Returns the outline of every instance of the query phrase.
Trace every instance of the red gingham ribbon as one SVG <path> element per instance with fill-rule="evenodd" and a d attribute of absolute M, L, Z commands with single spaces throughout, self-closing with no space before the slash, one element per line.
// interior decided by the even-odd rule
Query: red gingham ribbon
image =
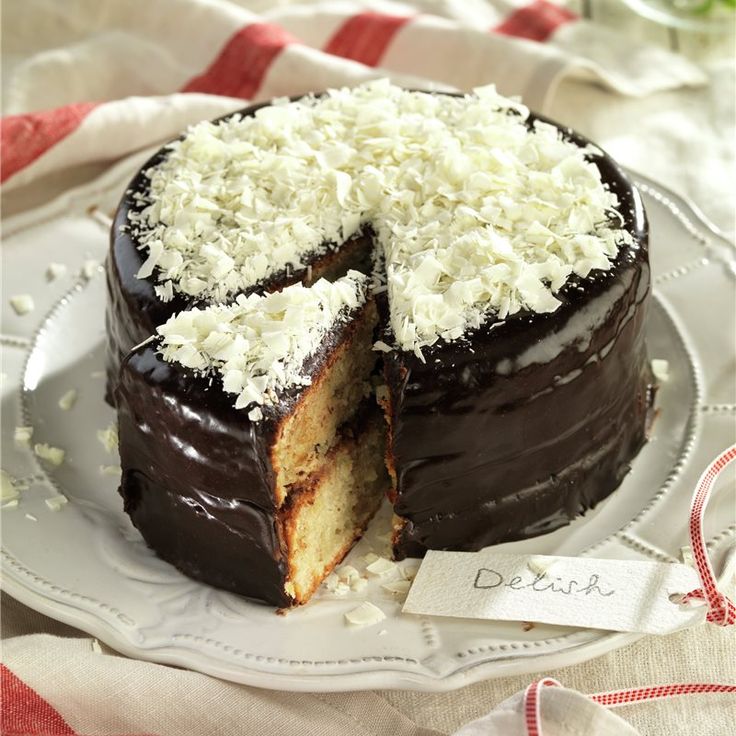
<path fill-rule="evenodd" d="M 736 444 L 724 451 L 712 462 L 699 479 L 691 502 L 689 532 L 697 571 L 702 587 L 687 594 L 681 599 L 683 603 L 696 599 L 706 601 L 709 608 L 706 620 L 717 625 L 726 626 L 736 624 L 736 607 L 730 599 L 718 590 L 714 572 L 708 556 L 703 533 L 703 518 L 712 487 L 721 472 L 736 459 Z M 591 700 L 607 707 L 614 707 L 626 704 L 681 695 L 707 693 L 736 693 L 736 685 L 728 685 L 708 683 L 674 684 L 640 687 L 587 695 Z M 542 736 L 540 705 L 541 689 L 546 686 L 561 686 L 559 682 L 551 678 L 544 678 L 530 684 L 524 694 L 524 717 L 528 736 Z"/>
<path fill-rule="evenodd" d="M 706 618 L 707 621 L 721 626 L 728 626 L 736 623 L 736 607 L 733 602 L 717 589 L 716 579 L 708 556 L 702 529 L 704 515 L 712 487 L 719 474 L 732 462 L 736 459 L 736 444 L 721 453 L 710 465 L 700 477 L 691 504 L 689 529 L 691 546 L 702 587 L 687 594 L 682 599 L 683 603 L 695 599 L 705 600 L 709 608 Z"/>
<path fill-rule="evenodd" d="M 736 693 L 736 685 L 729 685 L 710 683 L 674 683 L 665 685 L 653 686 L 647 686 L 587 695 L 592 700 L 607 707 L 615 707 L 640 701 L 660 699 L 680 695 L 714 693 Z"/>
<path fill-rule="evenodd" d="M 661 699 L 680 695 L 714 693 L 736 693 L 736 685 L 729 685 L 709 683 L 674 683 L 665 685 L 639 687 L 601 693 L 589 694 L 587 697 L 603 706 L 614 707 L 648 700 Z M 527 736 L 542 736 L 540 705 L 540 694 L 543 687 L 548 686 L 562 686 L 559 682 L 551 678 L 544 678 L 530 684 L 527 688 L 524 695 L 524 712 Z"/>
<path fill-rule="evenodd" d="M 526 727 L 528 736 L 541 736 L 541 722 L 540 697 L 542 688 L 546 686 L 556 686 L 561 687 L 561 684 L 556 680 L 552 678 L 545 678 L 531 683 L 527 688 L 524 695 L 524 711 Z"/>

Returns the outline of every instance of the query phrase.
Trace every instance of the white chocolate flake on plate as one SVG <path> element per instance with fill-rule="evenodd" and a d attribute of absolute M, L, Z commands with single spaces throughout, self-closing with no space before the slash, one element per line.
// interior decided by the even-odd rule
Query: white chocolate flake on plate
<path fill-rule="evenodd" d="M 36 443 L 34 447 L 34 453 L 41 459 L 46 461 L 55 466 L 59 466 L 64 462 L 65 454 L 64 450 L 50 445 L 46 443 Z"/>
<path fill-rule="evenodd" d="M 101 475 L 111 476 L 116 477 L 120 477 L 122 473 L 121 466 L 119 465 L 102 465 L 98 467 Z"/>
<path fill-rule="evenodd" d="M 80 274 L 82 278 L 88 281 L 92 279 L 96 273 L 100 272 L 101 266 L 100 262 L 94 259 L 86 259 L 81 267 Z"/>
<path fill-rule="evenodd" d="M 56 280 L 66 274 L 67 268 L 65 264 L 50 262 L 47 267 L 45 274 L 48 282 L 52 282 Z"/>
<path fill-rule="evenodd" d="M 347 564 L 339 566 L 335 570 L 335 572 L 341 581 L 350 584 L 355 580 L 360 578 L 361 576 L 358 570 L 354 566 Z"/>
<path fill-rule="evenodd" d="M 659 383 L 663 383 L 669 381 L 669 363 L 667 360 L 659 359 L 651 359 L 651 365 L 652 373 Z"/>
<path fill-rule="evenodd" d="M 372 626 L 387 618 L 383 611 L 371 602 L 365 601 L 355 608 L 345 613 L 345 620 L 351 626 L 360 628 Z"/>
<path fill-rule="evenodd" d="M 0 502 L 4 503 L 12 501 L 17 499 L 19 495 L 19 491 L 12 476 L 3 469 L 0 473 Z"/>
<path fill-rule="evenodd" d="M 538 575 L 543 575 L 548 573 L 555 563 L 555 560 L 546 559 L 543 557 L 531 557 L 527 563 L 527 567 L 534 573 Z"/>
<path fill-rule="evenodd" d="M 33 426 L 17 426 L 14 430 L 14 441 L 17 447 L 30 447 L 30 443 L 33 435 Z"/>
<path fill-rule="evenodd" d="M 76 389 L 70 389 L 62 395 L 58 402 L 60 408 L 65 411 L 72 409 L 75 404 L 77 399 L 78 393 Z"/>
<path fill-rule="evenodd" d="M 412 581 L 416 576 L 419 570 L 419 565 L 413 564 L 408 565 L 400 566 L 401 575 L 405 580 Z"/>
<path fill-rule="evenodd" d="M 411 586 L 411 581 L 407 580 L 396 580 L 381 584 L 381 587 L 385 590 L 394 594 L 403 595 L 407 594 Z"/>
<path fill-rule="evenodd" d="M 366 566 L 366 571 L 372 575 L 381 578 L 386 577 L 396 572 L 398 567 L 395 562 L 385 558 L 380 557 Z"/>
<path fill-rule="evenodd" d="M 350 588 L 352 592 L 362 592 L 367 589 L 368 584 L 368 580 L 363 577 L 358 577 L 350 582 Z"/>
<path fill-rule="evenodd" d="M 33 298 L 27 294 L 12 295 L 9 300 L 11 306 L 17 315 L 22 316 L 31 312 L 34 310 L 35 306 Z"/>
<path fill-rule="evenodd" d="M 68 503 L 68 499 L 64 496 L 59 494 L 54 496 L 50 498 L 45 499 L 45 503 L 49 510 L 55 512 L 61 511 L 59 510 Z"/>

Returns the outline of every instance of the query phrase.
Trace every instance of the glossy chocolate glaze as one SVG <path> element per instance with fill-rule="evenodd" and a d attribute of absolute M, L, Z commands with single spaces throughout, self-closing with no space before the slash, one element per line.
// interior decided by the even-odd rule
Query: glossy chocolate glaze
<path fill-rule="evenodd" d="M 277 407 L 264 407 L 264 420 L 251 422 L 244 411 L 234 409 L 233 395 L 224 393 L 217 378 L 204 377 L 175 364 L 166 363 L 151 344 L 133 350 L 123 359 L 115 394 L 118 412 L 120 461 L 123 473 L 120 488 L 125 510 L 155 552 L 193 578 L 281 607 L 293 603 L 284 590 L 288 562 L 282 526 L 291 510 L 288 502 L 280 510 L 276 506 L 271 451 L 282 422 L 310 388 L 298 387 L 284 393 Z M 309 358 L 303 369 L 311 375 L 319 375 L 340 343 L 350 338 L 359 321 L 358 309 L 355 320 L 337 326 L 316 354 Z M 355 416 L 358 422 L 370 413 L 364 410 Z"/>
<path fill-rule="evenodd" d="M 269 448 L 276 424 L 270 418 L 257 425 L 249 421 L 244 412 L 233 409 L 231 398 L 208 380 L 164 362 L 150 346 L 132 352 L 123 362 L 117 394 L 121 466 L 123 470 L 120 489 L 126 512 L 155 552 L 191 577 L 280 606 L 290 603 L 283 588 L 286 572 L 286 561 L 278 533 Z"/>
<path fill-rule="evenodd" d="M 406 352 L 387 354 L 384 367 L 391 397 L 389 454 L 398 472 L 394 509 L 406 521 L 394 545 L 397 556 L 422 555 L 427 548 L 477 549 L 488 544 L 548 532 L 595 504 L 617 486 L 643 441 L 649 405 L 649 370 L 642 336 L 649 282 L 646 223 L 639 197 L 612 161 L 605 157 L 598 164 L 605 179 L 616 193 L 636 246 L 621 251 L 612 270 L 569 282 L 558 294 L 564 303 L 554 314 L 517 314 L 502 323 L 489 322 L 463 340 L 425 350 L 426 364 Z M 151 547 L 160 555 L 194 578 L 279 606 L 290 604 L 283 589 L 286 567 L 274 499 L 270 447 L 280 420 L 292 408 L 299 395 L 286 396 L 282 406 L 254 425 L 217 386 L 176 365 L 166 364 L 149 345 L 126 355 L 172 314 L 196 303 L 180 296 L 165 304 L 156 298 L 151 280 L 135 278 L 144 259 L 127 227 L 128 212 L 137 206 L 132 193 L 144 190 L 148 180 L 140 172 L 132 181 L 115 216 L 108 262 L 108 391 L 119 412 L 124 507 Z M 513 362 L 539 346 L 550 348 L 566 325 L 576 338 L 590 338 L 587 347 L 575 340 L 541 362 L 518 368 Z M 277 288 L 306 277 L 305 271 L 278 275 L 258 288 Z M 581 312 L 598 325 L 587 331 L 574 324 Z M 315 278 L 321 265 L 330 261 L 330 252 L 315 259 Z M 164 148 L 141 169 L 146 170 L 167 155 Z M 310 368 L 317 371 L 329 344 Z M 572 134 L 566 134 L 582 146 L 588 142 Z"/>
<path fill-rule="evenodd" d="M 542 534 L 564 525 L 616 489 L 645 440 L 651 400 L 651 374 L 643 335 L 650 284 L 647 225 L 641 199 L 621 171 L 608 157 L 596 160 L 604 180 L 617 195 L 627 230 L 634 236 L 634 245 L 621 249 L 610 271 L 593 271 L 586 280 L 574 277 L 556 294 L 563 304 L 552 314 L 520 312 L 502 321 L 492 320 L 454 343 L 440 343 L 424 352 L 426 364 L 410 353 L 389 353 L 383 360 L 390 396 L 389 462 L 396 468 L 395 511 L 404 521 L 393 542 L 396 557 L 422 556 L 427 549 L 476 550 L 489 545 Z M 583 146 L 582 137 L 568 136 Z"/>
<path fill-rule="evenodd" d="M 176 293 L 171 301 L 163 302 L 155 295 L 153 279 L 138 279 L 136 275 L 146 258 L 145 253 L 138 249 L 136 240 L 128 225 L 129 213 L 140 208 L 134 199 L 134 194 L 146 188 L 148 179 L 142 173 L 159 162 L 167 153 L 164 148 L 147 161 L 130 183 L 116 213 L 112 227 L 109 256 L 106 261 L 106 273 L 108 300 L 106 315 L 107 342 L 107 401 L 115 404 L 115 390 L 121 362 L 130 350 L 154 334 L 157 326 L 161 325 L 174 314 L 207 302 Z M 333 280 L 351 268 L 367 271 L 369 262 L 368 237 L 358 234 L 340 248 L 326 246 L 317 258 L 315 264 L 291 271 L 278 273 L 267 280 L 254 286 L 250 291 L 271 291 L 299 282 L 311 283 L 323 277 Z"/>

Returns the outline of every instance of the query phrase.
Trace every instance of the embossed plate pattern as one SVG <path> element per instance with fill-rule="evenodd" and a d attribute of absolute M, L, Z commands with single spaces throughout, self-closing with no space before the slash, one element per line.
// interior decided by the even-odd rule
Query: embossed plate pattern
<path fill-rule="evenodd" d="M 5 294 L 31 293 L 37 310 L 21 318 L 3 303 L 2 469 L 27 483 L 16 508 L 3 511 L 3 588 L 32 608 L 85 630 L 129 656 L 179 665 L 238 682 L 279 689 L 332 691 L 371 688 L 452 689 L 484 678 L 539 671 L 578 662 L 633 641 L 633 635 L 538 625 L 526 632 L 520 624 L 421 618 L 400 614 L 401 601 L 373 581 L 365 592 L 340 599 L 322 592 L 308 606 L 279 617 L 271 609 L 187 579 L 150 552 L 122 512 L 114 476 L 100 473 L 100 466 L 116 465 L 117 457 L 107 453 L 95 434 L 114 419 L 103 400 L 104 276 L 99 269 L 79 275 L 85 259 L 103 260 L 108 238 L 100 211 L 110 212 L 141 156 L 118 165 L 97 183 L 70 192 L 46 206 L 5 223 Z M 675 560 L 687 538 L 687 509 L 692 488 L 702 468 L 714 454 L 733 441 L 736 410 L 734 354 L 720 336 L 734 333 L 736 250 L 679 197 L 636 175 L 650 217 L 655 291 L 648 327 L 650 355 L 669 361 L 671 377 L 658 394 L 660 413 L 652 440 L 641 453 L 621 488 L 591 513 L 551 535 L 504 546 L 508 550 L 635 559 Z M 736 534 L 732 500 L 722 491 L 713 500 L 705 525 L 717 570 Z M 67 461 L 58 468 L 39 463 L 28 448 L 13 447 L 13 428 L 18 425 L 34 426 L 34 440 L 65 448 Z M 343 614 L 366 598 L 386 612 L 385 622 L 357 631 L 344 625 Z M 383 551 L 389 511 L 385 509 L 347 561 L 357 561 L 368 549 Z M 68 263 L 70 275 L 47 284 L 43 273 L 49 261 Z M 58 407 L 58 399 L 71 387 L 78 389 L 78 401 L 69 412 Z M 70 501 L 58 513 L 48 509 L 44 500 L 61 491 Z"/>

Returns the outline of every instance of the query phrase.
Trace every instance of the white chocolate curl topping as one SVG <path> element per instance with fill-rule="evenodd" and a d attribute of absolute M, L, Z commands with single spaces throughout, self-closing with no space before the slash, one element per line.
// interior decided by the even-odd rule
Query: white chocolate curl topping
<path fill-rule="evenodd" d="M 151 191 L 142 196 L 143 210 L 130 215 L 132 229 L 147 257 L 137 276 L 156 279 L 158 297 L 168 302 L 176 292 L 217 302 L 258 286 L 273 275 L 307 266 L 310 259 L 370 226 L 384 257 L 394 347 L 418 353 L 439 340 L 454 340 L 492 316 L 501 319 L 522 309 L 552 313 L 560 303 L 555 294 L 573 273 L 585 278 L 593 269 L 609 269 L 619 247 L 632 239 L 611 217 L 618 203 L 614 194 L 606 188 L 593 161 L 600 153 L 563 140 L 558 128 L 539 122 L 527 128 L 528 109 L 485 86 L 464 97 L 408 92 L 382 80 L 293 102 L 278 100 L 249 117 L 235 116 L 216 124 L 205 122 L 193 126 L 162 163 L 147 172 Z M 278 299 L 304 299 L 304 289 L 286 289 Z M 253 395 L 263 395 L 265 383 Z"/>
<path fill-rule="evenodd" d="M 208 373 L 214 370 L 220 374 L 224 390 L 237 395 L 236 409 L 256 405 L 249 413 L 250 420 L 257 421 L 263 417 L 259 405 L 277 403 L 280 393 L 286 388 L 309 385 L 310 378 L 304 367 L 304 362 L 316 352 L 329 332 L 337 324 L 350 318 L 350 312 L 365 303 L 367 276 L 351 270 L 346 276 L 332 283 L 322 279 L 309 288 L 296 284 L 266 295 L 239 295 L 233 303 L 191 309 L 178 313 L 157 329 L 162 338 L 160 350 L 165 360 L 179 363 L 200 373 Z"/>

